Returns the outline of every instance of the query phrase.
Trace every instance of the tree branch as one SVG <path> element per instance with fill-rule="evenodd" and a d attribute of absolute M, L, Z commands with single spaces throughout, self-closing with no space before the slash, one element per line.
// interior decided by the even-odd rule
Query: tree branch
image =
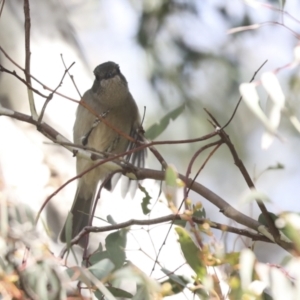
<path fill-rule="evenodd" d="M 25 25 L 24 23 L 25 31 L 25 72 L 24 72 L 27 84 L 32 87 L 31 81 L 30 72 L 30 58 L 31 54 L 30 49 L 30 30 L 31 24 L 30 13 L 30 9 L 29 0 L 24 0 L 24 7 Z M 32 90 L 27 87 L 27 91 L 29 103 L 31 114 L 34 120 L 37 120 L 38 118 L 37 112 L 35 106 L 33 94 Z"/>
<path fill-rule="evenodd" d="M 141 220 L 135 219 L 128 220 L 128 221 L 112 225 L 98 227 L 92 226 L 88 226 L 83 229 L 76 237 L 72 239 L 70 245 L 77 244 L 81 238 L 89 233 L 107 232 L 110 231 L 117 230 L 135 225 L 141 225 L 139 226 L 148 225 L 155 225 L 163 223 L 172 222 L 172 224 L 174 220 L 186 221 L 187 216 L 183 214 L 172 214 L 154 219 Z M 202 219 L 195 217 L 191 217 L 192 221 L 197 224 L 208 224 L 211 228 L 236 234 L 245 236 L 250 238 L 254 241 L 261 241 L 270 243 L 274 243 L 263 235 L 252 232 L 248 230 L 236 228 L 234 227 L 211 221 L 207 219 Z M 67 250 L 67 246 L 65 246 L 60 253 L 60 256 L 62 259 Z"/>

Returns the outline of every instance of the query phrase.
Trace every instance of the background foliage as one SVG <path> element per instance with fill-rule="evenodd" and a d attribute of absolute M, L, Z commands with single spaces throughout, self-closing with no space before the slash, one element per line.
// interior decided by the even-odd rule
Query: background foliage
<path fill-rule="evenodd" d="M 150 140 L 170 142 L 155 146 L 169 166 L 159 176 L 155 173 L 141 173 L 147 178 L 157 179 L 144 182 L 134 201 L 120 199 L 118 193 L 101 195 L 101 213 L 96 213 L 95 224 L 102 227 L 105 237 L 98 232 L 91 235 L 91 249 L 83 253 L 76 246 L 64 248 L 55 241 L 61 227 L 60 211 L 67 211 L 73 196 L 74 182 L 68 185 L 49 202 L 37 229 L 35 225 L 36 215 L 45 199 L 75 175 L 74 161 L 66 150 L 44 144 L 41 127 L 25 125 L 25 117 L 13 115 L 12 110 L 29 114 L 26 86 L 15 77 L 25 78 L 24 73 L 6 57 L 24 68 L 24 13 L 20 0 L 2 1 L 0 24 L 1 67 L 0 80 L 0 114 L 11 118 L 1 118 L 0 133 L 3 142 L 0 151 L 1 194 L 0 291 L 4 299 L 65 299 L 73 294 L 77 297 L 148 299 L 291 299 L 299 299 L 299 200 L 299 112 L 299 21 L 297 17 L 300 7 L 296 1 L 170 1 L 76 1 L 30 1 L 31 35 L 31 74 L 44 84 L 31 83 L 37 90 L 48 95 L 58 86 L 65 69 L 60 57 L 61 52 L 68 66 L 75 61 L 71 71 L 79 91 L 83 92 L 92 85 L 91 71 L 100 61 L 113 60 L 119 63 L 142 113 L 144 105 L 146 135 Z M 43 119 L 67 138 L 71 136 L 75 104 L 54 94 Z M 214 152 L 200 151 L 203 146 L 218 139 L 223 134 L 216 129 L 226 124 L 236 108 L 241 93 L 244 98 L 225 130 L 257 189 L 252 191 L 245 183 L 246 176 L 233 163 L 234 154 L 224 144 Z M 253 226 L 240 226 L 232 213 L 212 202 L 213 195 L 185 189 L 184 177 L 185 173 L 237 209 L 242 220 L 251 217 Z M 271 226 L 256 204 L 255 199 L 264 204 L 270 212 L 275 225 L 285 236 L 270 244 L 270 232 L 262 225 Z M 57 91 L 72 98 L 80 99 L 70 79 L 64 78 Z M 148 167 L 159 171 L 163 168 L 155 156 L 149 153 Z M 34 93 L 35 102 L 39 113 L 46 100 Z M 210 135 L 209 139 L 196 143 L 189 140 Z M 171 144 L 175 140 L 187 140 L 187 143 Z M 180 217 L 175 216 L 181 203 Z M 128 222 L 133 217 L 141 222 Z M 12 118 L 24 121 L 16 123 Z"/>

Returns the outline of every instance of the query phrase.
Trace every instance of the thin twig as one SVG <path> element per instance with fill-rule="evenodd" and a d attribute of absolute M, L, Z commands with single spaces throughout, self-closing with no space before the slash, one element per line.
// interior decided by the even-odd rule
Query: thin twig
<path fill-rule="evenodd" d="M 187 180 L 185 175 L 178 174 L 179 178 L 188 186 L 193 185 L 191 189 L 206 199 L 214 205 L 219 208 L 222 213 L 227 217 L 247 227 L 258 231 L 261 224 L 255 220 L 240 212 L 233 207 L 227 202 L 204 186 L 197 182 L 192 184 L 192 179 Z M 135 168 L 134 172 L 137 180 L 149 179 L 160 180 L 164 180 L 165 172 L 156 170 Z M 0 106 L 0 114 L 32 124 L 36 126 L 38 121 L 33 120 L 30 116 L 4 108 Z M 59 142 L 64 140 L 68 142 L 60 133 L 46 123 L 41 124 L 42 129 L 41 132 L 50 139 L 55 142 Z M 152 142 L 146 145 L 139 146 L 137 149 L 131 150 L 133 152 L 157 144 L 171 144 L 184 143 L 191 140 L 183 140 L 181 141 Z M 209 135 L 197 139 L 193 139 L 192 142 L 200 141 L 207 139 Z M 288 251 L 294 247 L 287 243 L 284 248 Z M 73 147 L 65 146 L 69 151 L 73 152 Z M 209 134 L 214 137 L 217 133 L 216 132 Z M 83 158 L 84 150 L 80 150 Z M 91 157 L 91 155 L 87 152 L 87 157 Z M 98 156 L 94 155 L 92 156 L 97 157 Z M 56 193 L 60 190 L 59 188 Z"/>
<path fill-rule="evenodd" d="M 0 64 L 0 72 L 4 72 L 12 75 L 15 77 L 27 86 L 27 88 L 28 88 L 40 96 L 44 98 L 45 98 L 49 97 L 43 94 L 39 91 L 35 89 L 27 82 L 22 78 L 14 71 L 11 71 L 7 69 Z"/>
<path fill-rule="evenodd" d="M 172 222 L 172 224 L 174 220 L 186 220 L 187 215 L 183 214 L 171 214 L 169 215 L 157 218 L 144 220 L 132 219 L 125 222 L 120 223 L 111 225 L 98 227 L 90 226 L 85 227 L 77 236 L 72 239 L 71 245 L 77 244 L 80 239 L 84 236 L 90 233 L 106 232 L 120 229 L 129 227 L 135 225 L 154 225 L 163 223 Z M 208 224 L 211 228 L 236 234 L 245 236 L 250 238 L 254 241 L 262 241 L 270 243 L 274 243 L 266 237 L 260 234 L 254 233 L 248 230 L 238 228 L 211 221 L 211 220 L 196 218 L 198 217 L 191 217 L 192 221 L 197 224 Z M 60 254 L 61 259 L 63 257 L 67 249 L 64 247 Z"/>
<path fill-rule="evenodd" d="M 150 146 L 148 147 L 149 149 L 161 165 L 163 170 L 165 170 L 167 168 L 168 164 L 164 158 L 158 150 L 153 146 Z"/>
<path fill-rule="evenodd" d="M 234 117 L 241 102 L 243 98 L 241 95 L 232 114 L 230 118 L 227 123 L 223 126 L 222 125 L 222 129 L 224 129 L 230 124 Z M 267 62 L 269 60 L 267 60 L 257 69 L 252 77 L 249 82 L 250 83 L 254 80 L 257 74 L 263 67 Z"/>
<path fill-rule="evenodd" d="M 23 68 L 12 59 L 4 49 L 0 46 L 0 50 L 7 59 L 14 65 L 19 69 L 25 73 L 26 73 L 26 70 Z M 55 91 L 54 90 L 47 86 L 32 75 L 30 74 L 28 74 L 33 80 L 42 86 L 42 88 L 51 92 Z M 79 103 L 79 101 L 58 92 L 54 93 L 66 99 L 76 103 Z M 21 80 L 24 83 L 30 88 L 34 91 L 36 91 L 29 85 L 28 85 L 26 81 L 24 82 Z M 44 96 L 44 98 L 47 98 L 47 96 Z"/>
<path fill-rule="evenodd" d="M 285 15 L 295 22 L 299 24 L 300 23 L 299 19 L 298 19 L 293 16 L 288 12 L 284 10 L 281 8 L 279 8 L 270 4 L 256 1 L 256 3 L 255 4 L 271 10 L 279 12 L 280 14 L 284 14 Z"/>
<path fill-rule="evenodd" d="M 219 132 L 220 137 L 221 137 L 228 147 L 234 160 L 235 165 L 238 167 L 244 178 L 247 184 L 250 189 L 256 189 L 254 184 L 247 170 L 242 161 L 239 157 L 235 148 L 229 137 L 223 129 L 220 129 Z M 271 233 L 275 240 L 275 241 L 279 241 L 279 245 L 280 243 L 280 235 L 279 231 L 275 225 L 274 221 L 271 217 L 265 205 L 260 199 L 256 199 L 256 202 L 264 216 Z M 221 128 L 217 121 L 210 112 L 206 109 L 204 109 L 206 112 L 215 123 L 215 127 Z"/>
<path fill-rule="evenodd" d="M 41 124 L 46 108 L 48 104 L 53 97 L 54 94 L 54 92 L 55 94 L 59 87 L 61 87 L 65 76 L 68 71 L 75 63 L 74 61 L 65 71 L 59 83 L 55 89 L 54 90 L 54 91 L 49 94 L 42 108 L 40 115 L 38 119 L 38 127 Z"/>
<path fill-rule="evenodd" d="M 216 141 L 218 142 L 212 143 L 208 146 L 212 147 L 215 143 L 215 146 L 204 162 L 201 166 L 196 174 L 193 179 L 192 184 L 196 181 L 196 179 L 205 166 L 212 156 L 217 150 L 221 145 L 223 143 L 220 141 Z M 193 222 L 192 218 L 189 218 L 188 221 L 190 225 L 194 230 L 192 231 L 194 234 L 196 240 L 197 240 L 199 247 L 203 248 L 202 247 L 202 243 L 198 232 L 195 227 L 195 223 Z M 186 174 L 186 178 L 188 178 L 189 174 L 190 174 L 193 163 L 200 153 L 201 153 L 205 150 L 203 146 L 202 148 L 197 151 L 194 155 L 188 167 L 187 173 Z M 184 188 L 184 195 L 183 199 L 181 203 L 181 207 L 184 203 L 186 206 L 186 200 L 188 196 L 188 194 L 191 188 L 191 186 L 187 187 L 186 185 Z"/>
<path fill-rule="evenodd" d="M 25 75 L 26 81 L 30 87 L 31 85 L 32 87 L 31 81 L 31 77 L 29 76 L 30 72 L 30 58 L 31 54 L 30 49 L 30 29 L 31 25 L 30 10 L 29 0 L 24 0 L 24 9 L 25 25 L 24 23 L 25 31 Z M 37 112 L 35 106 L 33 94 L 31 89 L 27 88 L 28 97 L 31 114 L 34 120 L 37 120 L 38 118 Z"/>
<path fill-rule="evenodd" d="M 200 148 L 194 155 L 191 160 L 187 169 L 185 182 L 187 181 L 191 172 L 191 169 L 193 164 L 195 160 L 198 156 L 201 153 L 206 149 L 211 148 L 209 147 L 215 146 L 219 147 L 222 142 L 218 141 L 211 143 Z M 166 235 L 164 240 L 161 245 L 158 251 L 151 273 L 151 275 L 155 268 L 155 267 L 158 262 L 158 259 L 163 247 L 165 244 L 167 240 L 176 219 L 174 218 Z M 185 185 L 184 190 L 184 196 L 182 201 L 179 206 L 177 214 L 175 214 L 175 216 L 179 214 L 179 212 L 184 204 L 188 194 L 187 189 L 187 185 Z M 196 230 L 193 230 L 195 238 L 197 242 L 199 247 L 201 248 L 203 247 L 201 239 L 199 235 Z M 205 165 L 208 160 L 206 160 L 196 175 L 193 179 L 192 184 L 188 186 L 188 190 L 189 192 L 198 175 L 201 169 L 202 170 L 203 169 Z M 192 218 L 189 218 L 188 221 L 191 227 L 195 229 L 195 226 L 192 220 Z M 209 158 L 211 157 L 210 155 Z"/>
<path fill-rule="evenodd" d="M 5 0 L 2 0 L 1 3 L 0 16 L 1 18 L 3 10 L 5 2 Z"/>
<path fill-rule="evenodd" d="M 268 22 L 257 23 L 259 24 L 253 24 L 245 26 L 241 26 L 239 27 L 233 28 L 227 31 L 228 34 L 232 34 L 248 30 L 255 30 L 267 25 L 278 25 L 283 27 L 287 30 L 291 32 L 297 39 L 298 40 L 300 39 L 300 35 L 289 27 L 282 23 L 278 22 L 270 21 L 266 21 Z"/>
<path fill-rule="evenodd" d="M 52 89 L 48 87 L 33 76 L 29 74 L 30 77 L 38 83 L 45 89 L 50 91 L 73 102 L 79 103 L 82 105 L 98 118 L 104 123 L 119 134 L 124 137 L 128 140 L 137 143 L 141 143 L 141 141 L 137 141 L 135 140 L 131 137 L 123 133 L 112 126 L 107 121 L 102 118 L 91 108 L 85 103 L 66 96 L 60 93 L 56 92 Z M 156 145 L 172 144 L 176 144 L 193 143 L 206 140 L 218 134 L 215 132 L 210 133 L 210 134 L 203 136 L 200 138 L 172 141 L 160 141 L 152 142 L 148 144 L 143 147 L 144 148 Z M 27 72 L 23 68 L 14 61 L 4 50 L 0 45 L 0 50 L 5 56 L 8 59 L 17 67 L 24 72 Z M 9 73 L 15 76 L 21 81 L 28 86 L 35 92 L 46 99 L 48 96 L 42 94 L 38 91 L 34 89 L 30 86 L 21 78 L 13 72 L 7 70 L 8 72 Z M 163 163 L 163 159 L 162 157 L 161 162 Z M 156 155 L 155 152 L 154 150 L 154 154 Z"/>
<path fill-rule="evenodd" d="M 69 70 L 70 68 L 67 69 L 65 62 L 63 58 L 63 56 L 64 55 L 60 54 L 63 64 L 74 86 L 81 100 L 82 96 L 75 82 L 74 77 L 74 76 L 69 73 Z M 74 61 L 73 64 L 75 63 Z"/>
<path fill-rule="evenodd" d="M 196 181 L 196 179 L 205 166 L 212 155 L 221 145 L 223 143 L 222 140 L 218 140 L 218 141 L 208 144 L 203 147 L 202 147 L 193 155 L 192 159 L 191 159 L 186 172 L 186 179 L 188 179 L 190 175 L 192 167 L 197 157 L 205 150 L 211 147 L 215 146 L 215 147 L 211 153 L 209 155 L 201 166 L 196 174 L 193 179 L 192 184 Z M 191 190 L 191 187 L 192 185 L 188 186 L 185 186 L 184 189 L 184 198 L 183 200 L 184 202 L 186 198 L 187 199 L 189 191 Z"/>

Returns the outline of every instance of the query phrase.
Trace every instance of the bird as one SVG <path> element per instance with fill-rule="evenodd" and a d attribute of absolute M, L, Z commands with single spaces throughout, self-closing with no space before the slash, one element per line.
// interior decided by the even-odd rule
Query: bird
<path fill-rule="evenodd" d="M 142 142 L 143 138 L 141 134 L 142 130 L 141 119 L 137 105 L 129 90 L 128 84 L 125 76 L 121 73 L 119 65 L 112 61 L 108 61 L 97 66 L 94 70 L 95 79 L 91 88 L 84 93 L 80 102 L 86 105 L 93 111 L 104 118 L 112 127 L 130 136 L 136 141 Z M 73 135 L 74 145 L 79 144 L 103 152 L 111 154 L 120 154 L 135 147 L 140 143 L 130 141 L 100 120 L 85 107 L 79 103 L 77 110 L 73 131 Z M 105 180 L 112 173 L 111 164 L 103 164 L 84 174 L 79 180 L 75 196 L 71 210 L 73 217 L 71 238 L 73 238 L 81 232 L 83 228 L 89 225 L 90 217 L 98 183 Z M 93 161 L 77 156 L 76 159 L 76 169 L 78 175 L 99 162 Z M 127 156 L 125 158 L 137 166 L 144 167 L 146 149 L 132 153 L 131 157 Z M 66 221 L 60 235 L 61 242 L 66 243 L 67 239 L 66 234 Z M 111 179 L 108 179 L 104 187 L 109 190 L 112 189 Z M 86 247 L 86 239 L 82 238 L 79 241 L 79 246 Z"/>

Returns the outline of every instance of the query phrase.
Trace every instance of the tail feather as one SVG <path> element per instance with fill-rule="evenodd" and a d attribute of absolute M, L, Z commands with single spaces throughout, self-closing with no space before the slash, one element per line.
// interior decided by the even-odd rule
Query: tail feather
<path fill-rule="evenodd" d="M 72 231 L 71 239 L 77 236 L 84 227 L 88 226 L 92 207 L 94 197 L 96 189 L 96 187 L 87 186 L 84 182 L 79 182 L 75 197 L 71 211 L 73 216 Z M 64 243 L 66 243 L 66 222 L 60 234 L 60 240 Z M 81 239 L 79 242 L 80 246 L 85 246 L 85 239 Z"/>

